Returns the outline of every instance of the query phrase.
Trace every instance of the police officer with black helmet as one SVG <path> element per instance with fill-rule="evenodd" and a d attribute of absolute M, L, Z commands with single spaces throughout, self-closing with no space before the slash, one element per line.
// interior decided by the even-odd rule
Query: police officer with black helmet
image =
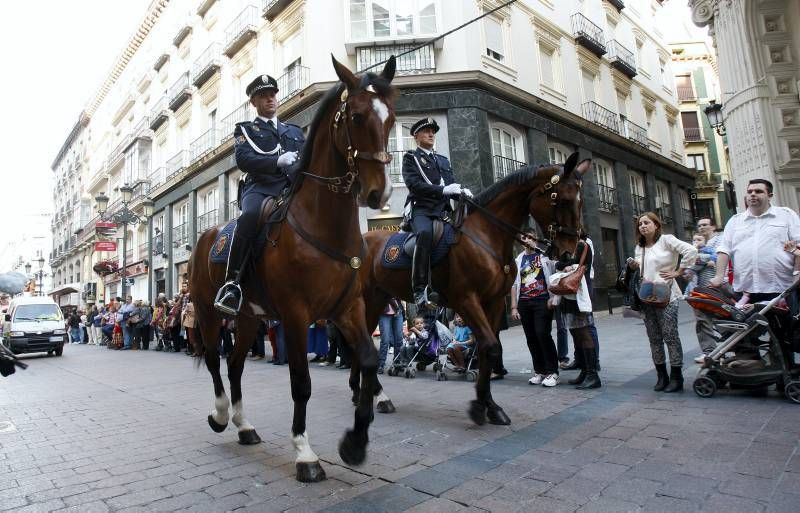
<path fill-rule="evenodd" d="M 409 192 L 405 206 L 412 208 L 410 215 L 412 229 L 416 235 L 416 246 L 414 251 L 412 269 L 412 285 L 415 303 L 421 311 L 436 308 L 439 295 L 430 288 L 430 258 L 433 240 L 433 220 L 445 217 L 445 213 L 452 210 L 448 198 L 462 194 L 472 198 L 472 192 L 456 183 L 448 158 L 434 151 L 435 135 L 440 129 L 434 118 L 427 117 L 413 124 L 410 131 L 418 146 L 415 150 L 406 152 L 403 159 L 402 175 Z"/>
<path fill-rule="evenodd" d="M 274 78 L 265 74 L 254 79 L 246 88 L 246 93 L 257 112 L 257 117 L 252 121 L 237 123 L 234 132 L 235 155 L 237 166 L 247 177 L 240 183 L 239 197 L 241 212 L 232 242 L 227 264 L 225 282 L 218 292 L 214 305 L 217 310 L 229 316 L 237 316 L 242 302 L 242 291 L 240 285 L 243 271 L 247 266 L 259 227 L 259 218 L 263 201 L 267 198 L 278 196 L 291 182 L 290 169 L 297 159 L 305 141 L 303 133 L 299 127 L 279 121 L 276 114 L 279 103 L 277 96 L 278 86 Z"/>

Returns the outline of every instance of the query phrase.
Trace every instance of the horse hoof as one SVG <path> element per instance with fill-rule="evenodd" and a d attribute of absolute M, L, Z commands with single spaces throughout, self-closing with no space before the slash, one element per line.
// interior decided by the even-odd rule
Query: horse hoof
<path fill-rule="evenodd" d="M 301 482 L 308 483 L 319 482 L 326 479 L 326 474 L 324 470 L 321 466 L 318 461 L 309 463 L 303 462 L 296 462 L 296 480 Z"/>
<path fill-rule="evenodd" d="M 341 458 L 346 464 L 354 466 L 360 465 L 364 462 L 366 455 L 366 447 L 368 440 L 366 436 L 362 437 L 357 436 L 352 430 L 348 430 L 339 445 L 339 454 Z"/>
<path fill-rule="evenodd" d="M 252 430 L 246 430 L 238 432 L 239 444 L 244 445 L 255 445 L 261 443 L 261 439 L 254 429 Z"/>
<path fill-rule="evenodd" d="M 208 415 L 208 423 L 211 428 L 214 432 L 219 433 L 223 432 L 226 428 L 228 423 L 224 424 L 217 423 L 214 419 L 212 415 Z"/>
<path fill-rule="evenodd" d="M 484 425 L 486 422 L 486 408 L 483 404 L 476 400 L 472 400 L 469 407 L 468 412 L 470 419 L 476 424 L 480 426 Z"/>
<path fill-rule="evenodd" d="M 380 413 L 394 413 L 396 410 L 391 400 L 379 401 L 376 406 L 376 410 Z"/>
<path fill-rule="evenodd" d="M 494 408 L 488 408 L 487 415 L 489 423 L 495 425 L 510 425 L 511 422 L 509 417 L 505 413 L 503 409 L 499 407 Z"/>

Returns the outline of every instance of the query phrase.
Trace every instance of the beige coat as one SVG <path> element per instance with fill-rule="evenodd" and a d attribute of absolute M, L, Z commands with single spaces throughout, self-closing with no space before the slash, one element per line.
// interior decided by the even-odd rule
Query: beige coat
<path fill-rule="evenodd" d="M 185 328 L 196 328 L 196 321 L 193 302 L 187 305 L 182 313 L 182 326 Z"/>

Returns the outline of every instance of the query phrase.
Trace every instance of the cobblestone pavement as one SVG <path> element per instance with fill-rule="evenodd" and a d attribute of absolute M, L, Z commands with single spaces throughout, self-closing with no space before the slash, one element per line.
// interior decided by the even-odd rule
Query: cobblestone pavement
<path fill-rule="evenodd" d="M 215 435 L 204 420 L 212 406 L 212 384 L 206 371 L 181 354 L 135 351 L 122 353 L 89 346 L 67 346 L 61 358 L 29 357 L 30 368 L 0 382 L 0 511 L 253 511 L 420 512 L 449 511 L 600 512 L 652 511 L 797 512 L 800 508 L 800 409 L 772 391 L 766 399 L 736 392 L 720 393 L 712 399 L 699 399 L 691 391 L 669 396 L 652 392 L 649 352 L 642 323 L 615 315 L 598 318 L 605 388 L 582 393 L 564 384 L 551 389 L 526 385 L 530 364 L 519 327 L 502 333 L 510 376 L 493 384 L 493 395 L 513 419 L 510 427 L 471 425 L 464 412 L 474 389 L 459 378 L 437 383 L 427 371 L 413 379 L 382 377 L 399 411 L 393 415 L 376 415 L 365 465 L 350 469 L 339 458 L 336 444 L 353 419 L 345 371 L 314 366 L 308 426 L 311 444 L 321 458 L 329 479 L 311 486 L 294 480 L 294 453 L 288 436 L 292 412 L 287 369 L 259 362 L 247 363 L 244 381 L 246 411 L 265 443 L 241 447 L 233 429 Z M 681 328 L 688 361 L 697 351 L 691 314 L 683 309 Z M 695 369 L 687 364 L 687 385 Z"/>

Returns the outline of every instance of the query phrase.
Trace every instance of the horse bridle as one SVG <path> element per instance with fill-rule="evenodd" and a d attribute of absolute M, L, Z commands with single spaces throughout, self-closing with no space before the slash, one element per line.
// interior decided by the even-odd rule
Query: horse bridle
<path fill-rule="evenodd" d="M 341 121 L 344 129 L 347 147 L 346 152 L 347 172 L 343 175 L 335 177 L 325 177 L 304 171 L 302 174 L 320 182 L 327 184 L 329 190 L 335 193 L 349 194 L 359 174 L 357 159 L 366 160 L 373 160 L 386 165 L 392 161 L 392 155 L 386 151 L 372 152 L 361 151 L 353 148 L 349 125 L 346 120 L 349 93 L 346 87 L 341 94 L 340 99 L 341 103 L 335 115 L 331 126 L 332 140 L 334 140 Z M 373 94 L 377 94 L 372 85 L 368 85 L 365 90 Z"/>

